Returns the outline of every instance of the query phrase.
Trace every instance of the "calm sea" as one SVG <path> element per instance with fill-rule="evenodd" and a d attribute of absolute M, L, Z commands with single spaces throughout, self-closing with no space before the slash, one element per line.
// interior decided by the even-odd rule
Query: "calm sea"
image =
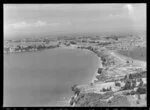
<path fill-rule="evenodd" d="M 95 54 L 91 52 L 86 50 L 72 49 L 64 49 L 56 48 L 58 49 L 53 49 L 32 53 L 28 53 L 10 54 L 4 55 L 4 106 L 62 106 L 65 104 L 61 101 L 64 101 L 64 97 L 70 97 L 73 93 L 71 90 L 71 86 L 75 84 L 90 83 L 91 80 L 98 67 L 98 59 Z"/>

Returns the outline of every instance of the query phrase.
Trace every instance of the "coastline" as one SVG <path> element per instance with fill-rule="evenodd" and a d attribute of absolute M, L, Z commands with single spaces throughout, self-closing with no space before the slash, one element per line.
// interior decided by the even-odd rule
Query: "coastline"
<path fill-rule="evenodd" d="M 91 79 L 90 83 L 96 84 L 94 83 L 96 83 L 95 80 L 99 80 L 95 77 L 101 75 L 98 73 L 98 69 L 101 68 L 103 67 L 101 58 L 99 56 L 98 57 L 96 53 L 88 49 L 83 49 L 85 48 L 82 49 L 77 47 L 79 46 L 74 45 L 76 46 L 68 46 L 62 45 L 60 46 L 59 47 L 59 48 L 70 49 L 78 49 L 84 51 L 89 51 L 95 54 L 98 59 L 98 68 L 97 67 L 92 78 Z M 71 106 L 70 105 L 71 97 L 76 97 L 73 95 L 69 97 L 65 97 L 66 99 L 59 101 L 57 102 L 61 102 L 61 106 L 66 106 L 73 107 Z"/>
<path fill-rule="evenodd" d="M 94 83 L 92 84 L 97 83 L 94 81 L 98 79 L 95 77 L 100 75 L 98 72 L 98 68 L 102 68 L 102 63 L 101 58 L 97 56 L 98 58 L 98 67 L 95 72 L 92 78 L 91 83 Z"/>
<path fill-rule="evenodd" d="M 77 88 L 81 92 L 78 94 L 82 93 L 88 96 L 88 95 L 96 93 L 100 94 L 99 93 L 100 89 L 103 89 L 100 87 L 104 84 L 103 88 L 104 87 L 109 88 L 111 87 L 112 88 L 112 92 L 114 92 L 112 97 L 114 97 L 114 95 L 119 96 L 118 94 L 119 94 L 118 90 L 115 86 L 115 81 L 121 81 L 121 84 L 126 82 L 123 82 L 119 79 L 124 79 L 125 76 L 128 75 L 139 73 L 143 74 L 141 73 L 145 71 L 146 71 L 146 63 L 145 61 L 141 61 L 130 58 L 122 55 L 113 51 L 107 50 L 108 49 L 97 50 L 100 48 L 96 48 L 96 49 L 92 47 L 90 48 L 85 47 L 81 48 L 87 50 L 94 52 L 97 55 L 99 62 L 98 68 L 92 78 L 90 85 L 78 85 Z M 81 103 L 84 103 L 82 102 L 84 99 L 86 104 L 86 99 L 80 97 L 80 95 L 76 94 L 75 94 L 72 99 L 71 101 L 70 99 L 70 105 L 72 106 L 76 106 L 76 103 L 78 107 L 78 102 Z M 106 78 L 106 80 L 104 76 L 104 81 L 103 80 L 101 77 L 101 70 L 99 75 L 98 69 L 101 68 L 105 70 L 105 74 L 104 75 Z M 124 95 L 124 98 L 128 99 L 128 96 Z M 81 100 L 81 102 L 78 99 L 79 97 Z M 146 84 L 146 81 L 144 81 L 144 84 Z M 147 80 L 143 78 L 142 80 Z M 112 83 L 111 85 L 108 83 Z M 121 100 L 118 102 L 122 102 Z M 95 96 L 92 97 L 95 98 Z M 103 74 L 102 76 L 103 78 Z M 102 79 L 102 81 L 100 80 Z M 77 103 L 77 99 L 78 101 Z M 136 101 L 135 99 L 134 101 Z M 142 70 L 139 70 L 140 69 Z M 97 83 L 98 82 L 100 83 Z M 107 101 L 106 102 L 107 104 Z"/>
<path fill-rule="evenodd" d="M 81 47 L 80 46 L 81 45 L 70 45 L 70 46 L 61 45 L 58 47 L 57 48 L 74 49 L 79 49 L 83 51 L 89 51 L 95 54 L 98 59 L 98 67 L 95 71 L 92 78 L 91 79 L 91 83 L 89 83 L 89 84 L 93 83 L 92 84 L 96 85 L 93 87 L 98 88 L 96 87 L 97 85 L 97 80 L 99 83 L 98 82 L 99 86 L 101 83 L 106 83 L 102 81 L 99 80 L 102 80 L 98 77 L 97 79 L 97 76 L 102 76 L 100 75 L 102 74 L 98 73 L 98 69 L 101 68 L 103 69 L 107 68 L 106 71 L 108 74 L 112 74 L 109 72 L 114 71 L 118 71 L 117 74 L 119 75 L 124 74 L 123 70 L 120 71 L 119 69 L 125 69 L 129 70 L 130 69 L 126 67 L 130 67 L 132 68 L 132 66 L 129 65 L 131 65 L 136 66 L 134 67 L 139 66 L 144 68 L 146 63 L 143 62 L 141 66 L 141 61 L 135 60 L 132 59 L 119 54 L 120 53 L 117 53 L 113 51 L 105 51 L 105 48 L 104 51 L 98 48 L 90 47 L 92 48 L 81 46 L 82 47 L 80 48 L 78 48 L 78 46 Z M 58 101 L 58 103 L 61 103 L 61 106 L 68 106 L 70 107 L 75 106 L 73 105 L 71 106 L 70 103 L 73 100 L 70 98 L 74 97 L 74 99 L 78 97 L 75 95 L 71 95 L 73 96 L 67 97 L 63 100 Z M 131 63 L 126 63 L 126 61 L 129 61 L 127 60 L 131 60 Z M 113 77 L 115 77 L 114 74 L 110 75 Z M 115 68 L 113 69 L 112 66 L 114 67 L 118 67 L 115 69 Z M 109 71 L 109 69 L 112 69 L 114 70 Z M 106 59 L 109 62 L 105 62 Z M 112 60 L 108 59 L 111 58 Z M 112 77 L 108 76 L 109 77 L 111 78 Z M 110 56 L 107 56 L 108 55 Z"/>
<path fill-rule="evenodd" d="M 95 77 L 101 75 L 98 73 L 98 69 L 101 68 L 103 67 L 101 58 L 99 56 L 98 57 L 96 53 L 88 49 L 82 49 L 77 47 L 79 46 L 61 46 L 58 48 L 71 49 L 79 49 L 83 51 L 89 51 L 95 54 L 98 59 L 98 68 L 97 67 L 92 78 L 91 79 L 90 83 L 96 84 L 94 83 L 96 83 L 95 80 L 99 80 Z M 63 103 L 64 104 L 60 106 L 67 106 L 68 104 L 69 107 L 73 107 L 71 106 L 70 105 L 71 97 L 76 97 L 74 95 L 70 97 L 65 97 L 68 98 L 63 100 L 65 101 L 59 101 Z"/>
<path fill-rule="evenodd" d="M 94 81 L 98 79 L 95 77 L 100 75 L 98 72 L 98 68 L 102 68 L 103 67 L 102 64 L 101 58 L 97 56 L 97 54 L 92 51 L 88 49 L 80 49 L 81 50 L 85 51 L 89 51 L 94 53 L 98 59 L 98 67 L 95 71 L 93 76 L 90 82 L 94 84 L 95 82 Z M 70 45 L 72 46 L 60 46 L 59 48 L 72 49 L 79 49 L 79 48 L 76 47 L 78 46 L 74 46 Z"/>

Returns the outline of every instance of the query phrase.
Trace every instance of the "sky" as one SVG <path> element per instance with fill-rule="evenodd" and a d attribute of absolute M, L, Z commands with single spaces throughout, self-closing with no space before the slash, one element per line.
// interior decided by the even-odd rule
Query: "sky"
<path fill-rule="evenodd" d="M 96 3 L 98 4 L 4 4 L 4 24 L 3 22 L 4 30 L 4 38 L 13 38 L 17 36 L 20 37 L 28 36 L 29 37 L 38 36 L 38 37 L 61 34 L 74 33 L 91 33 L 111 32 L 128 31 L 133 31 L 146 30 L 146 4 L 124 4 L 126 3 L 118 4 L 100 4 Z"/>

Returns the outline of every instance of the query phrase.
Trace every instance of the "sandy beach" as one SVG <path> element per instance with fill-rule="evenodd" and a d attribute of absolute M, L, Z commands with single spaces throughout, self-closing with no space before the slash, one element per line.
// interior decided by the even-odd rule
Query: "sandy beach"
<path fill-rule="evenodd" d="M 98 79 L 95 77 L 99 75 L 97 71 L 98 71 L 98 68 L 101 68 L 102 68 L 102 65 L 101 61 L 102 63 L 101 58 L 98 57 L 98 61 L 99 61 L 98 67 L 95 72 L 95 74 L 93 76 L 91 83 L 96 83 L 94 81 Z"/>

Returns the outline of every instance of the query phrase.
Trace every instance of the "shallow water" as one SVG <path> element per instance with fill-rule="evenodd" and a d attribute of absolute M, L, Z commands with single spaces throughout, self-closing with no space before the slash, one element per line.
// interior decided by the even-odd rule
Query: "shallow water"
<path fill-rule="evenodd" d="M 73 84 L 89 83 L 93 77 L 94 73 L 98 67 L 98 59 L 95 54 L 91 52 L 86 50 L 68 49 L 61 49 L 57 49 L 45 50 L 40 52 L 30 53 L 10 54 L 4 55 L 4 106 L 45 106 L 43 105 L 51 106 L 55 106 L 60 105 L 59 101 L 63 100 L 64 97 L 69 97 L 73 94 L 70 89 Z"/>
<path fill-rule="evenodd" d="M 147 59 L 147 53 L 146 55 L 147 52 L 145 47 L 139 47 L 135 48 L 133 50 L 127 51 L 119 51 L 119 53 L 123 55 L 137 60 L 146 61 Z"/>

